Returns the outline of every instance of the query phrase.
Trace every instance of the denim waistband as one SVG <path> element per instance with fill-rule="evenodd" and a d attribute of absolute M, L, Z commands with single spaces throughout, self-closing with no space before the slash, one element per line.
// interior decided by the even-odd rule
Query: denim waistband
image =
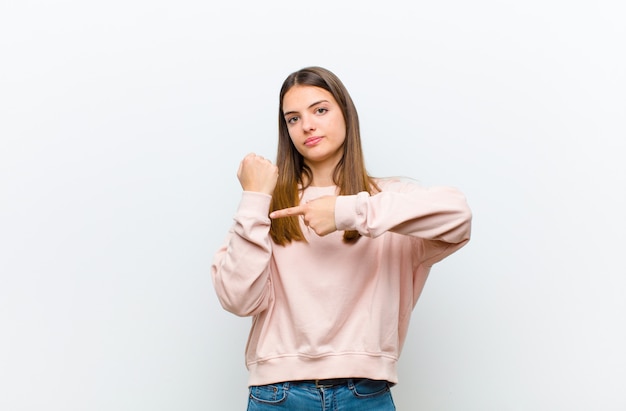
<path fill-rule="evenodd" d="M 291 384 L 313 385 L 317 388 L 330 388 L 330 387 L 347 385 L 351 381 L 356 383 L 364 379 L 362 378 L 334 378 L 332 379 L 324 379 L 308 380 L 304 380 L 292 381 Z"/>

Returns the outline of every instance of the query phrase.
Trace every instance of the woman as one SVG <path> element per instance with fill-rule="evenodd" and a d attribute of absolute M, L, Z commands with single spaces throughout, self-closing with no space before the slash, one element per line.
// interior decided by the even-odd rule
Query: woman
<path fill-rule="evenodd" d="M 375 179 L 368 175 L 363 160 L 357 111 L 345 87 L 333 73 L 318 67 L 309 67 L 290 74 L 280 90 L 278 151 L 276 164 L 251 153 L 242 160 L 237 174 L 243 190 L 241 201 L 226 241 L 216 254 L 212 268 L 213 282 L 222 307 L 236 315 L 254 317 L 246 351 L 246 363 L 250 373 L 248 410 L 395 410 L 389 387 L 397 382 L 397 363 L 406 335 L 410 317 L 432 265 L 459 249 L 469 241 L 471 213 L 462 194 L 450 187 L 424 188 L 414 183 L 395 179 Z"/>

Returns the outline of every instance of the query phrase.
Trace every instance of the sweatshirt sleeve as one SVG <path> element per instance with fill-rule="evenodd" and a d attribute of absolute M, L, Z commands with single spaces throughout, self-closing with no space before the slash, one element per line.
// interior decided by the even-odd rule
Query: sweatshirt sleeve
<path fill-rule="evenodd" d="M 382 191 L 373 195 L 363 192 L 354 195 L 338 196 L 335 208 L 335 217 L 337 230 L 356 230 L 364 236 L 377 237 L 387 231 L 410 236 L 423 240 L 419 246 L 422 262 L 431 265 L 464 246 L 469 241 L 472 215 L 464 195 L 453 187 L 435 187 L 427 188 L 412 182 L 398 181 L 385 181 L 380 184 Z"/>
<path fill-rule="evenodd" d="M 272 242 L 269 235 L 270 221 L 268 215 L 271 197 L 262 193 L 248 192 L 243 192 L 240 204 L 234 218 L 234 223 L 230 230 L 224 243 L 215 254 L 211 269 L 214 286 L 219 300 L 224 309 L 239 316 L 251 316 L 265 309 L 270 294 L 269 267 L 272 251 Z"/>

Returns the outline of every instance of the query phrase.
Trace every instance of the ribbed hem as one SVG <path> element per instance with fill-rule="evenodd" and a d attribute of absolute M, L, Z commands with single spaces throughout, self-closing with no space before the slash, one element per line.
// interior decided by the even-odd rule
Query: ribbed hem
<path fill-rule="evenodd" d="M 339 378 L 368 378 L 378 380 L 386 380 L 393 384 L 397 383 L 397 359 L 390 356 L 364 353 L 340 353 L 320 357 L 290 356 L 284 356 L 248 364 L 248 368 L 250 372 L 248 385 L 253 386 L 288 381 Z"/>

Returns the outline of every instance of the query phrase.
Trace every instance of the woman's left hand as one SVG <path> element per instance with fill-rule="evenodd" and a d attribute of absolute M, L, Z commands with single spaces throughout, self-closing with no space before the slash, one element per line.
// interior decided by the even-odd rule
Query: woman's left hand
<path fill-rule="evenodd" d="M 303 216 L 304 224 L 309 227 L 321 237 L 336 231 L 335 216 L 335 210 L 336 196 L 324 196 L 307 202 L 298 206 L 274 211 L 268 216 L 273 219 L 297 215 Z"/>

